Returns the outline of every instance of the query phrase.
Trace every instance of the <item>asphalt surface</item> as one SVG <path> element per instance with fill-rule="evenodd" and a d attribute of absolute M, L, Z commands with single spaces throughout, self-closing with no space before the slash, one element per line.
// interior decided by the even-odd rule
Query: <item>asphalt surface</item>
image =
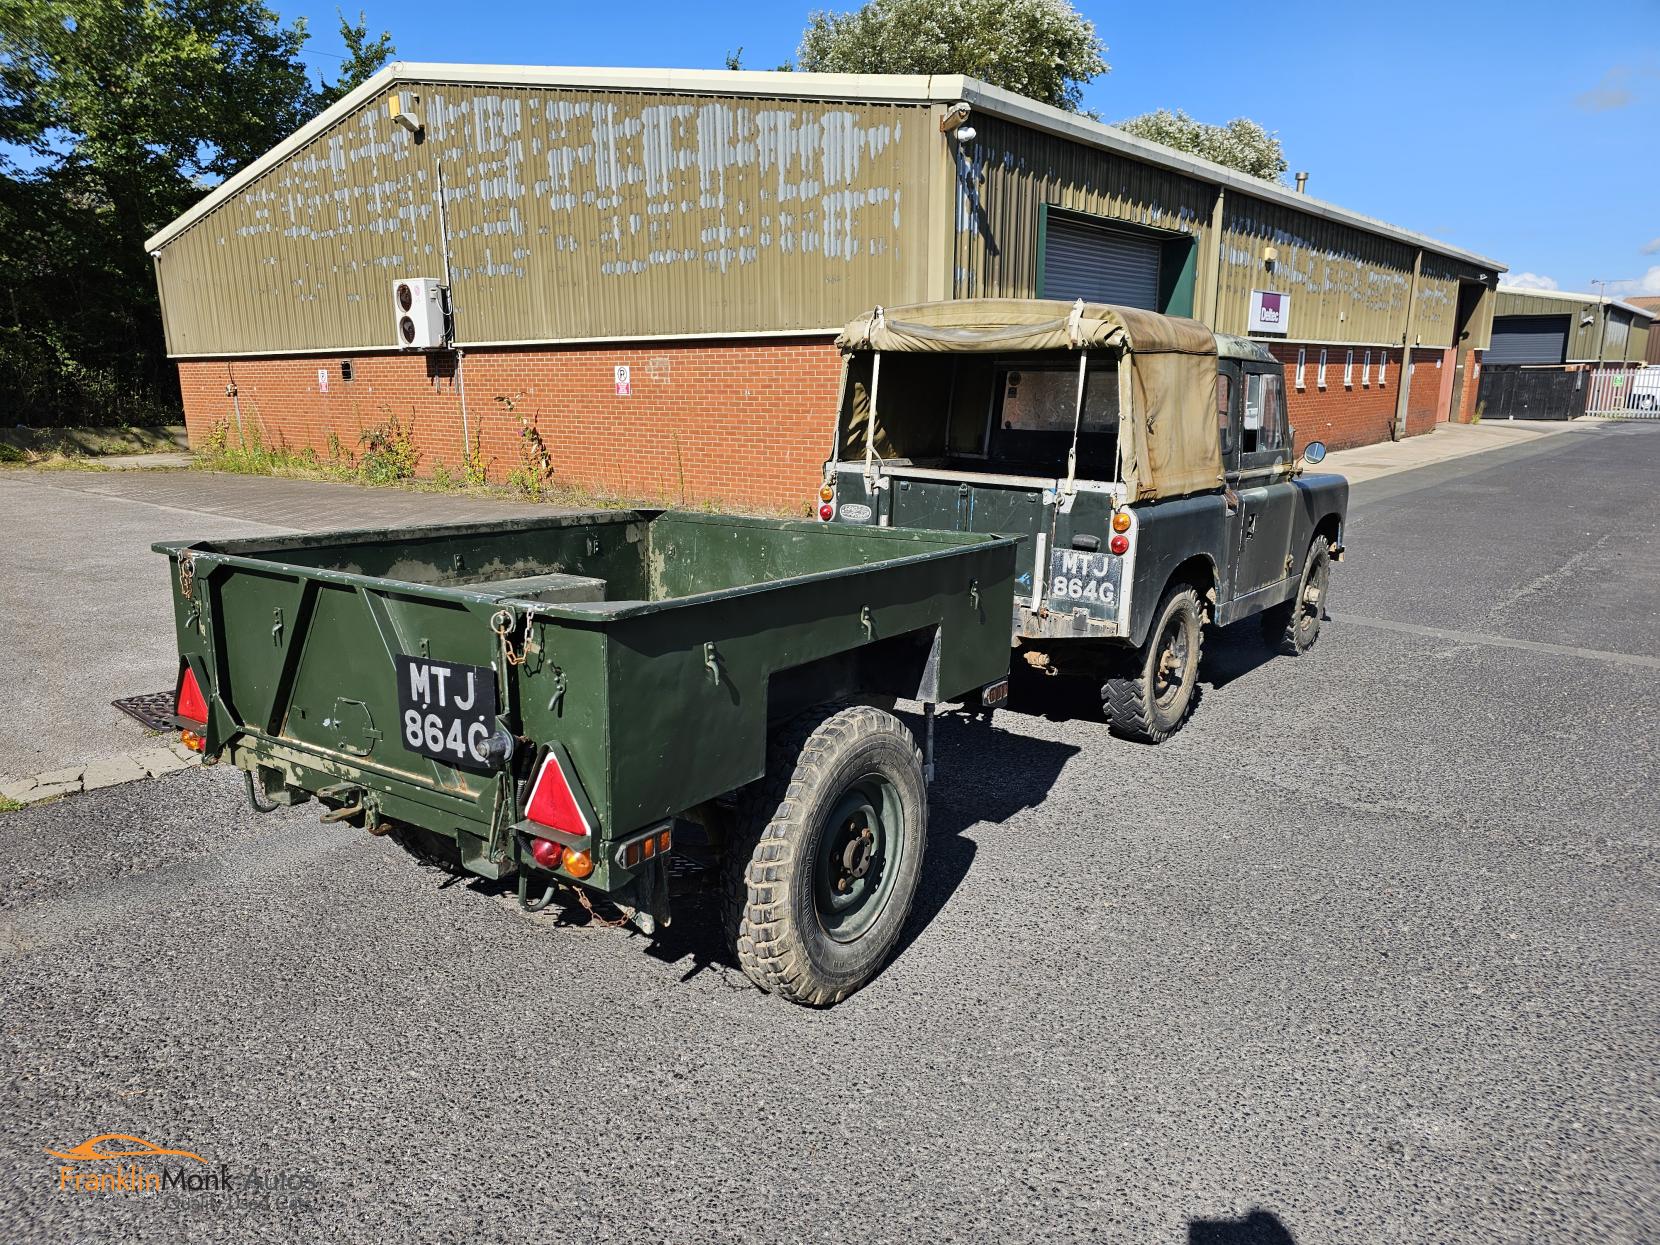
<path fill-rule="evenodd" d="M 1324 636 L 1308 657 L 1268 659 L 1248 624 L 1209 642 L 1204 699 L 1188 729 L 1158 749 L 1116 742 L 1061 689 L 990 727 L 943 722 L 925 883 L 901 953 L 872 985 L 828 1013 L 788 1007 L 751 989 L 718 949 L 707 904 L 686 906 L 662 943 L 517 910 L 482 884 L 453 883 L 386 840 L 316 823 L 314 810 L 249 814 L 234 773 L 202 770 L 67 799 L 0 818 L 0 1240 L 1005 1241 L 1169 1242 L 1651 1241 L 1660 1235 L 1660 1024 L 1653 745 L 1660 724 L 1660 427 L 1610 427 L 1359 486 Z M 60 1190 L 58 1150 L 111 1131 L 194 1152 L 231 1170 L 235 1195 L 172 1189 L 145 1196 Z M 298 1185 L 279 1206 L 245 1195 L 254 1174 L 278 1172 Z"/>
<path fill-rule="evenodd" d="M 526 513 L 525 505 L 507 501 L 315 482 L 221 475 L 190 471 L 0 471 L 0 513 L 5 516 L 4 608 L 0 608 L 0 646 L 12 684 L 0 703 L 0 781 L 155 747 L 110 700 L 163 690 L 178 668 L 166 562 L 150 546 L 160 540 L 225 538 L 281 531 L 410 525 Z"/>

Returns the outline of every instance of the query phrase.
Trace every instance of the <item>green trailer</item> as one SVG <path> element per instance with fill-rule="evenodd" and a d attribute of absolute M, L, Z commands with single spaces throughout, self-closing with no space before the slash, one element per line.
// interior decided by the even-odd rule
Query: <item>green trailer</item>
<path fill-rule="evenodd" d="M 667 861 L 680 834 L 710 845 L 721 861 L 727 929 L 742 968 L 761 988 L 810 1005 L 834 1003 L 870 979 L 897 941 L 921 872 L 934 706 L 967 698 L 993 704 L 1006 689 L 1016 540 L 996 535 L 869 528 L 644 510 L 404 529 L 157 544 L 171 564 L 179 653 L 177 721 L 190 745 L 241 770 L 258 809 L 318 799 L 326 818 L 398 836 L 486 878 L 516 880 L 521 902 L 535 908 L 570 886 L 605 896 L 649 935 L 669 919 Z M 926 755 L 891 709 L 898 698 L 922 702 Z"/>

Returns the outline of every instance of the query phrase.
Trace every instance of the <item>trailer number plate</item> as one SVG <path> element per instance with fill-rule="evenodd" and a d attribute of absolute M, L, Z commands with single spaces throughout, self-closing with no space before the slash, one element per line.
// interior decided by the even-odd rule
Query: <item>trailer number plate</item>
<path fill-rule="evenodd" d="M 496 728 L 497 699 L 494 669 L 398 654 L 395 659 L 398 682 L 400 735 L 407 750 L 433 759 L 468 768 L 489 768 L 491 763 L 484 747 Z"/>

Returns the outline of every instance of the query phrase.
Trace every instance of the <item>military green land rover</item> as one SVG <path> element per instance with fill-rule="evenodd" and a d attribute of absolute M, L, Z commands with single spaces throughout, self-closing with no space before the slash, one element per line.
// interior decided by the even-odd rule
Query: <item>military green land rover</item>
<path fill-rule="evenodd" d="M 1156 744 L 1181 728 L 1195 700 L 1204 628 L 1258 616 L 1271 642 L 1288 654 L 1305 653 L 1318 639 L 1332 562 L 1340 559 L 1349 485 L 1339 476 L 1304 473 L 1326 453 L 1317 441 L 1296 452 L 1286 409 L 1283 367 L 1261 342 L 1216 334 L 1201 323 L 1133 308 L 1039 300 L 959 300 L 876 310 L 850 323 L 837 339 L 846 363 L 835 442 L 817 510 L 824 522 L 1021 535 L 1012 633 L 1017 663 L 1039 671 L 1099 677 L 1104 714 L 1116 734 Z"/>

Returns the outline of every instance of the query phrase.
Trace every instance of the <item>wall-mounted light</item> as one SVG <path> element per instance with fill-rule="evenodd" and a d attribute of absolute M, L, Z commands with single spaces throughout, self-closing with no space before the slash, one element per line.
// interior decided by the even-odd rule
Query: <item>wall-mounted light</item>
<path fill-rule="evenodd" d="M 960 143 L 971 142 L 977 135 L 977 131 L 968 122 L 972 112 L 971 105 L 965 101 L 957 101 L 949 106 L 941 120 L 941 133 L 950 133 Z"/>
<path fill-rule="evenodd" d="M 417 135 L 424 129 L 419 113 L 421 98 L 417 93 L 401 91 L 392 93 L 388 98 L 388 112 L 392 121 L 413 135 Z"/>
<path fill-rule="evenodd" d="M 1271 244 L 1265 247 L 1263 254 L 1263 260 L 1266 267 L 1271 272 L 1276 266 L 1279 256 L 1278 249 Z"/>

